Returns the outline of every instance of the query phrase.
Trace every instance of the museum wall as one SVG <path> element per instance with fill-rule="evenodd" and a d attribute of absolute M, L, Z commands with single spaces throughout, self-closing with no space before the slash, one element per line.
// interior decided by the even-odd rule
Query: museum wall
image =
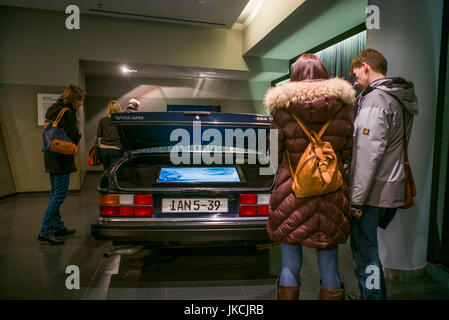
<path fill-rule="evenodd" d="M 42 144 L 42 134 L 43 126 L 38 126 L 37 103 L 37 93 L 49 93 L 60 94 L 64 87 L 53 86 L 0 84 L 0 95 L 2 98 L 0 102 L 0 124 L 2 128 L 3 135 L 16 192 L 28 192 L 45 191 L 50 190 L 49 178 L 45 171 L 43 160 L 43 154 L 41 150 Z M 80 179 L 78 174 L 72 174 L 71 179 L 70 190 L 79 189 Z M 78 169 L 80 163 L 76 160 Z"/>
<path fill-rule="evenodd" d="M 10 195 L 15 193 L 15 189 L 14 182 L 10 168 L 9 160 L 7 154 L 3 136 L 3 132 L 2 127 L 0 121 L 0 168 L 2 168 L 0 171 L 0 198 L 6 196 Z"/>
<path fill-rule="evenodd" d="M 388 61 L 387 77 L 401 76 L 413 82 L 419 105 L 419 114 L 415 117 L 408 151 L 411 165 L 417 189 L 417 196 L 414 207 L 406 210 L 400 210 L 386 231 L 379 231 L 379 254 L 385 268 L 396 270 L 417 270 L 425 268 L 428 236 L 428 228 L 431 194 L 433 159 L 433 153 L 436 114 L 442 19 L 441 15 L 443 0 L 425 1 L 415 1 L 397 0 L 393 1 L 369 0 L 367 4 L 379 6 L 380 16 L 380 29 L 367 30 L 367 48 L 373 48 L 383 53 Z"/>
<path fill-rule="evenodd" d="M 0 11 L 0 70 L 0 83 L 57 85 L 78 82 L 78 60 L 130 62 L 236 70 L 246 71 L 248 68 L 242 56 L 242 30 L 209 28 L 127 19 L 123 19 L 93 15 L 81 15 L 79 30 L 66 30 L 65 25 L 66 13 L 9 7 L 2 7 Z"/>
<path fill-rule="evenodd" d="M 48 175 L 45 174 L 40 150 L 42 127 L 37 126 L 37 93 L 61 93 L 64 87 L 72 83 L 82 86 L 84 76 L 80 67 L 80 60 L 142 63 L 224 69 L 228 70 L 247 71 L 248 67 L 242 55 L 242 30 L 206 28 L 145 21 L 120 19 L 95 15 L 81 15 L 81 30 L 66 30 L 65 25 L 66 14 L 58 12 L 9 7 L 2 6 L 0 12 L 0 92 L 4 98 L 1 104 L 1 122 L 3 129 L 6 150 L 11 166 L 11 171 L 17 192 L 45 191 L 50 189 Z M 86 105 L 79 113 L 81 131 L 83 136 L 80 142 L 80 157 L 77 161 L 79 170 L 71 176 L 71 190 L 81 188 L 87 166 L 83 158 L 91 144 L 86 138 L 89 134 L 84 132 L 87 119 L 84 114 Z M 263 110 L 261 94 L 253 104 L 257 110 Z M 229 104 L 228 110 L 241 109 L 235 104 Z M 251 102 L 245 102 L 244 109 L 249 111 Z M 105 97 L 115 97 L 118 93 L 110 93 Z M 259 68 L 264 69 L 264 65 L 259 63 Z M 250 100 L 253 96 L 240 99 Z M 215 96 L 210 102 L 218 101 Z M 252 85 L 243 85 L 251 89 Z M 287 62 L 284 69 L 288 70 Z"/>
<path fill-rule="evenodd" d="M 86 122 L 86 144 L 89 148 L 94 144 L 98 122 L 106 114 L 107 104 L 110 100 L 118 100 L 124 110 L 130 97 L 137 98 L 141 103 L 140 111 L 167 111 L 167 104 L 210 105 L 221 105 L 221 112 L 253 113 L 268 114 L 262 99 L 266 91 L 270 86 L 270 82 L 257 82 L 210 79 L 151 79 L 107 77 L 92 76 L 86 78 L 86 88 L 88 96 L 85 104 Z M 90 167 L 87 169 L 93 171 L 102 170 L 101 167 Z M 89 150 L 86 150 L 85 159 Z"/>

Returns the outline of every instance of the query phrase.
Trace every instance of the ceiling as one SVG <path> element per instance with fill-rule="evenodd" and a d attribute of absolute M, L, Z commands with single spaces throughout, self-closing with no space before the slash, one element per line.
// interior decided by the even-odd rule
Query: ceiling
<path fill-rule="evenodd" d="M 131 0 L 127 1 L 121 0 L 40 0 L 0 0 L 0 5 L 12 6 L 65 12 L 66 7 L 74 4 L 79 7 L 81 13 L 88 14 L 112 16 L 122 18 L 148 20 L 169 23 L 185 24 L 209 27 L 231 29 L 235 22 L 243 24 L 249 15 L 250 17 L 251 10 L 262 0 Z"/>
<path fill-rule="evenodd" d="M 221 69 L 203 68 L 193 67 L 173 66 L 150 64 L 108 62 L 102 61 L 93 61 L 81 60 L 80 65 L 86 76 L 101 76 L 141 78 L 154 78 L 199 79 L 203 78 L 212 79 L 245 80 L 270 81 L 283 75 L 286 72 L 277 72 L 273 70 L 272 72 L 248 71 L 225 70 Z M 138 72 L 123 72 L 123 68 L 131 70 L 135 70 Z"/>
<path fill-rule="evenodd" d="M 135 19 L 161 22 L 166 23 L 184 24 L 210 28 L 223 28 L 230 29 L 238 23 L 244 28 L 254 17 L 264 0 L 131 0 L 127 1 L 119 0 L 0 0 L 0 5 L 65 12 L 67 6 L 75 4 L 79 7 L 81 13 L 85 14 L 109 16 L 126 19 Z M 250 69 L 254 71 L 244 71 L 198 68 L 178 66 L 170 66 L 150 64 L 126 64 L 117 62 L 97 61 L 88 61 L 84 60 L 79 62 L 86 76 L 100 76 L 148 78 L 166 78 L 189 79 L 196 78 L 265 81 L 270 81 L 283 75 L 285 71 L 274 70 L 270 71 L 262 70 L 257 67 Z M 139 72 L 123 73 L 121 69 L 125 66 L 130 69 L 135 69 Z"/>

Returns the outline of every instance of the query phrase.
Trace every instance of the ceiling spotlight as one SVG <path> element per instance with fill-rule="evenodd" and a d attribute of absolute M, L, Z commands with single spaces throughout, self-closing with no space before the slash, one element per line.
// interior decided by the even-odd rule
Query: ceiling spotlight
<path fill-rule="evenodd" d="M 124 73 L 135 72 L 137 72 L 137 69 L 131 69 L 127 67 L 123 66 L 125 67 L 121 67 L 121 71 Z"/>

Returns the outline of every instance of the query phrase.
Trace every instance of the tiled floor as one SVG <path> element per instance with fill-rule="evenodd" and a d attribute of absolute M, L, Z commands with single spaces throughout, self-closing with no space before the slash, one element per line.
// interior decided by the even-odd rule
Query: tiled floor
<path fill-rule="evenodd" d="M 158 249 L 141 248 L 138 252 L 128 255 L 103 255 L 112 249 L 111 242 L 94 240 L 90 233 L 90 223 L 98 213 L 96 186 L 100 175 L 88 174 L 82 192 L 71 192 L 62 207 L 62 216 L 67 226 L 77 229 L 76 235 L 68 238 L 63 246 L 42 245 L 36 240 L 48 199 L 48 194 L 21 195 L 0 199 L 0 299 L 151 299 L 155 300 L 168 299 L 271 300 L 276 298 L 275 282 L 280 270 L 280 252 L 279 247 L 261 251 L 251 248 L 236 247 L 232 248 Z M 449 299 L 449 274 L 441 267 L 429 264 L 426 277 L 418 281 L 406 282 L 387 282 L 389 299 Z M 317 299 L 320 275 L 318 271 L 315 250 L 305 248 L 303 252 L 304 261 L 301 273 L 302 285 L 300 299 Z M 340 271 L 348 293 L 359 294 L 352 268 L 352 260 L 349 244 L 339 247 Z M 68 265 L 77 265 L 80 271 L 80 290 L 68 290 L 65 285 L 68 275 L 65 271 Z"/>

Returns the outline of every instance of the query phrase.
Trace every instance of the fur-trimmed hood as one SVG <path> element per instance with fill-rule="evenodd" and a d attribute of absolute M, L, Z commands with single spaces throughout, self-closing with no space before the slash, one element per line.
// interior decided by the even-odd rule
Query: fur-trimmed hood
<path fill-rule="evenodd" d="M 309 101 L 324 97 L 336 97 L 344 103 L 350 105 L 354 104 L 356 97 L 356 92 L 352 85 L 346 80 L 339 78 L 331 78 L 333 79 L 317 80 L 307 80 L 287 83 L 279 87 L 270 88 L 265 95 L 264 103 L 271 113 L 280 108 L 288 108 L 291 102 L 305 101 Z"/>

